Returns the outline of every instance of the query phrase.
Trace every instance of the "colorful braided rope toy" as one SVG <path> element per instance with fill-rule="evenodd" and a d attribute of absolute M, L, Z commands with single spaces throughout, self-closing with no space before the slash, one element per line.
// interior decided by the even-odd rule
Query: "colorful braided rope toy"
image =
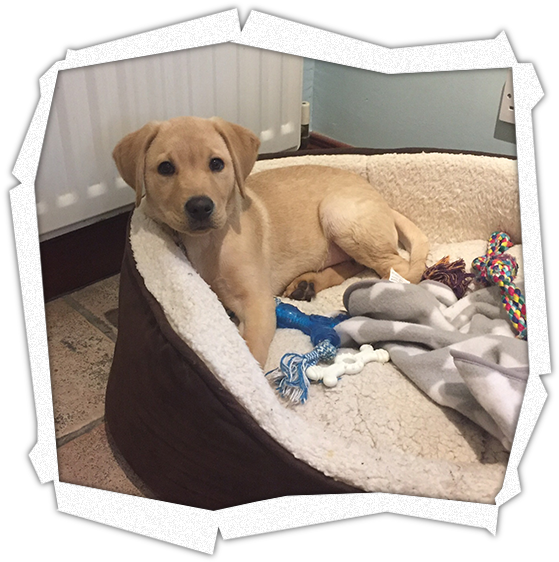
<path fill-rule="evenodd" d="M 486 254 L 475 259 L 472 263 L 472 267 L 477 273 L 477 280 L 486 285 L 494 284 L 500 287 L 501 299 L 519 338 L 527 340 L 526 310 L 524 297 L 519 289 L 513 282 L 518 270 L 518 263 L 512 255 L 505 253 L 513 245 L 508 234 L 496 231 L 490 237 Z"/>
<path fill-rule="evenodd" d="M 295 403 L 306 402 L 308 395 L 309 380 L 306 374 L 307 369 L 321 361 L 329 361 L 334 359 L 341 342 L 333 327 L 349 317 L 345 314 L 341 314 L 333 318 L 316 315 L 307 315 L 288 303 L 282 303 L 276 300 L 276 310 L 277 328 L 287 328 L 298 329 L 310 337 L 315 348 L 309 353 L 302 355 L 294 353 L 287 353 L 280 359 L 280 367 L 266 373 L 276 384 L 276 389 L 280 395 Z"/>

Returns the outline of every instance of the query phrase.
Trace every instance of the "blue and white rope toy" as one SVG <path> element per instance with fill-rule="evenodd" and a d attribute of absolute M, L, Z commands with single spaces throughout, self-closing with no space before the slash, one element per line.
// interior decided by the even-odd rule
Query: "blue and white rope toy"
<path fill-rule="evenodd" d="M 294 306 L 276 300 L 276 310 L 277 328 L 288 328 L 297 329 L 309 336 L 315 348 L 309 353 L 302 355 L 294 353 L 287 353 L 281 358 L 279 367 L 266 373 L 276 384 L 276 389 L 281 396 L 295 403 L 305 403 L 308 397 L 309 380 L 306 373 L 307 369 L 322 361 L 330 361 L 335 358 L 341 342 L 339 337 L 334 328 L 338 323 L 350 317 L 344 313 L 333 317 L 328 317 L 317 315 L 308 315 L 302 312 Z"/>

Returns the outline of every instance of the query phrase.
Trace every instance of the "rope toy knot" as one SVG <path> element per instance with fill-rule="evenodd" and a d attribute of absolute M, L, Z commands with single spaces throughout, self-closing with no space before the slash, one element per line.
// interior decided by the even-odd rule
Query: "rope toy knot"
<path fill-rule="evenodd" d="M 475 274 L 465 272 L 465 263 L 462 258 L 451 263 L 449 256 L 445 256 L 432 266 L 426 269 L 422 276 L 421 280 L 432 280 L 446 285 L 451 288 L 458 299 L 462 298 L 465 294 L 469 286 L 475 277 Z"/>
<path fill-rule="evenodd" d="M 478 281 L 487 286 L 493 284 L 499 286 L 503 305 L 517 333 L 517 337 L 527 340 L 526 310 L 524 297 L 519 288 L 513 283 L 518 271 L 518 264 L 515 258 L 505 251 L 513 245 L 508 234 L 497 231 L 490 236 L 488 244 L 488 250 L 485 255 L 475 258 L 472 263 L 472 269 L 477 272 L 476 276 Z"/>

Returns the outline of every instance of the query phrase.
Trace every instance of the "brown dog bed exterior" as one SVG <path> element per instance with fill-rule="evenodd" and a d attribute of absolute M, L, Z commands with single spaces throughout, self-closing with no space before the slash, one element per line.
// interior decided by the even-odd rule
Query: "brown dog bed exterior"
<path fill-rule="evenodd" d="M 166 251 L 189 264 L 166 232 L 143 216 L 141 207 L 135 211 L 130 223 L 120 281 L 118 338 L 107 389 L 105 419 L 115 446 L 134 472 L 158 500 L 214 510 L 282 496 L 377 491 L 491 503 L 502 484 L 508 456 L 482 430 L 467 423 L 457 429 L 469 440 L 473 434 L 479 442 L 492 441 L 487 459 L 454 456 L 448 435 L 437 445 L 448 449 L 435 458 L 405 449 L 393 450 L 371 447 L 363 453 L 350 437 L 330 434 L 326 426 L 299 419 L 298 410 L 286 406 L 274 392 L 224 312 L 214 318 L 210 309 L 207 316 L 196 295 L 188 292 L 193 281 L 192 292 L 202 291 L 212 311 L 220 307 L 193 270 L 185 269 L 181 279 L 173 279 L 173 270 L 159 272 L 168 291 L 176 291 L 178 300 L 163 306 L 154 295 L 163 290 L 157 282 L 148 287 L 138 264 L 159 260 Z M 508 230 L 516 243 L 521 242 L 516 164 L 511 158 L 416 149 L 395 151 L 360 150 L 350 149 L 320 155 L 316 153 L 260 160 L 256 171 L 271 166 L 312 162 L 349 168 L 381 182 L 380 191 L 393 207 L 416 221 L 434 243 L 459 243 L 475 239 L 484 240 L 493 229 Z M 225 356 L 231 348 L 235 353 L 237 386 L 228 383 L 227 361 L 220 365 L 220 348 Z M 162 238 L 161 245 L 139 256 L 144 228 L 153 239 Z M 215 358 L 198 342 L 210 340 L 215 327 Z M 176 310 L 182 296 L 195 304 L 184 313 Z M 454 210 L 444 206 L 454 200 L 464 218 L 459 224 Z M 285 417 L 287 429 L 284 433 L 280 427 Z M 427 196 L 432 207 L 424 210 Z M 241 379 L 246 365 L 246 381 Z M 428 403 L 425 408 L 441 408 Z M 437 208 L 436 192 L 441 194 Z"/>
<path fill-rule="evenodd" d="M 143 483 L 161 500 L 212 510 L 288 495 L 318 494 L 360 491 L 328 477 L 299 460 L 272 439 L 223 387 L 204 363 L 172 329 L 159 304 L 149 292 L 136 268 L 130 245 L 127 238 L 120 280 L 118 334 L 113 363 L 106 393 L 106 420 L 112 438 L 120 453 Z"/>

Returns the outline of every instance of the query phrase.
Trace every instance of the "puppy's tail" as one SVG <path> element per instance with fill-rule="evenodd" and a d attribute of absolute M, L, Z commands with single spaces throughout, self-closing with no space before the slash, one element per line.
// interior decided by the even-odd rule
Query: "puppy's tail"
<path fill-rule="evenodd" d="M 412 283 L 419 283 L 426 268 L 426 261 L 429 251 L 429 243 L 427 238 L 423 232 L 411 221 L 401 214 L 396 211 L 392 210 L 399 238 L 403 245 L 410 254 L 409 268 L 407 272 L 398 271 L 403 277 Z"/>

